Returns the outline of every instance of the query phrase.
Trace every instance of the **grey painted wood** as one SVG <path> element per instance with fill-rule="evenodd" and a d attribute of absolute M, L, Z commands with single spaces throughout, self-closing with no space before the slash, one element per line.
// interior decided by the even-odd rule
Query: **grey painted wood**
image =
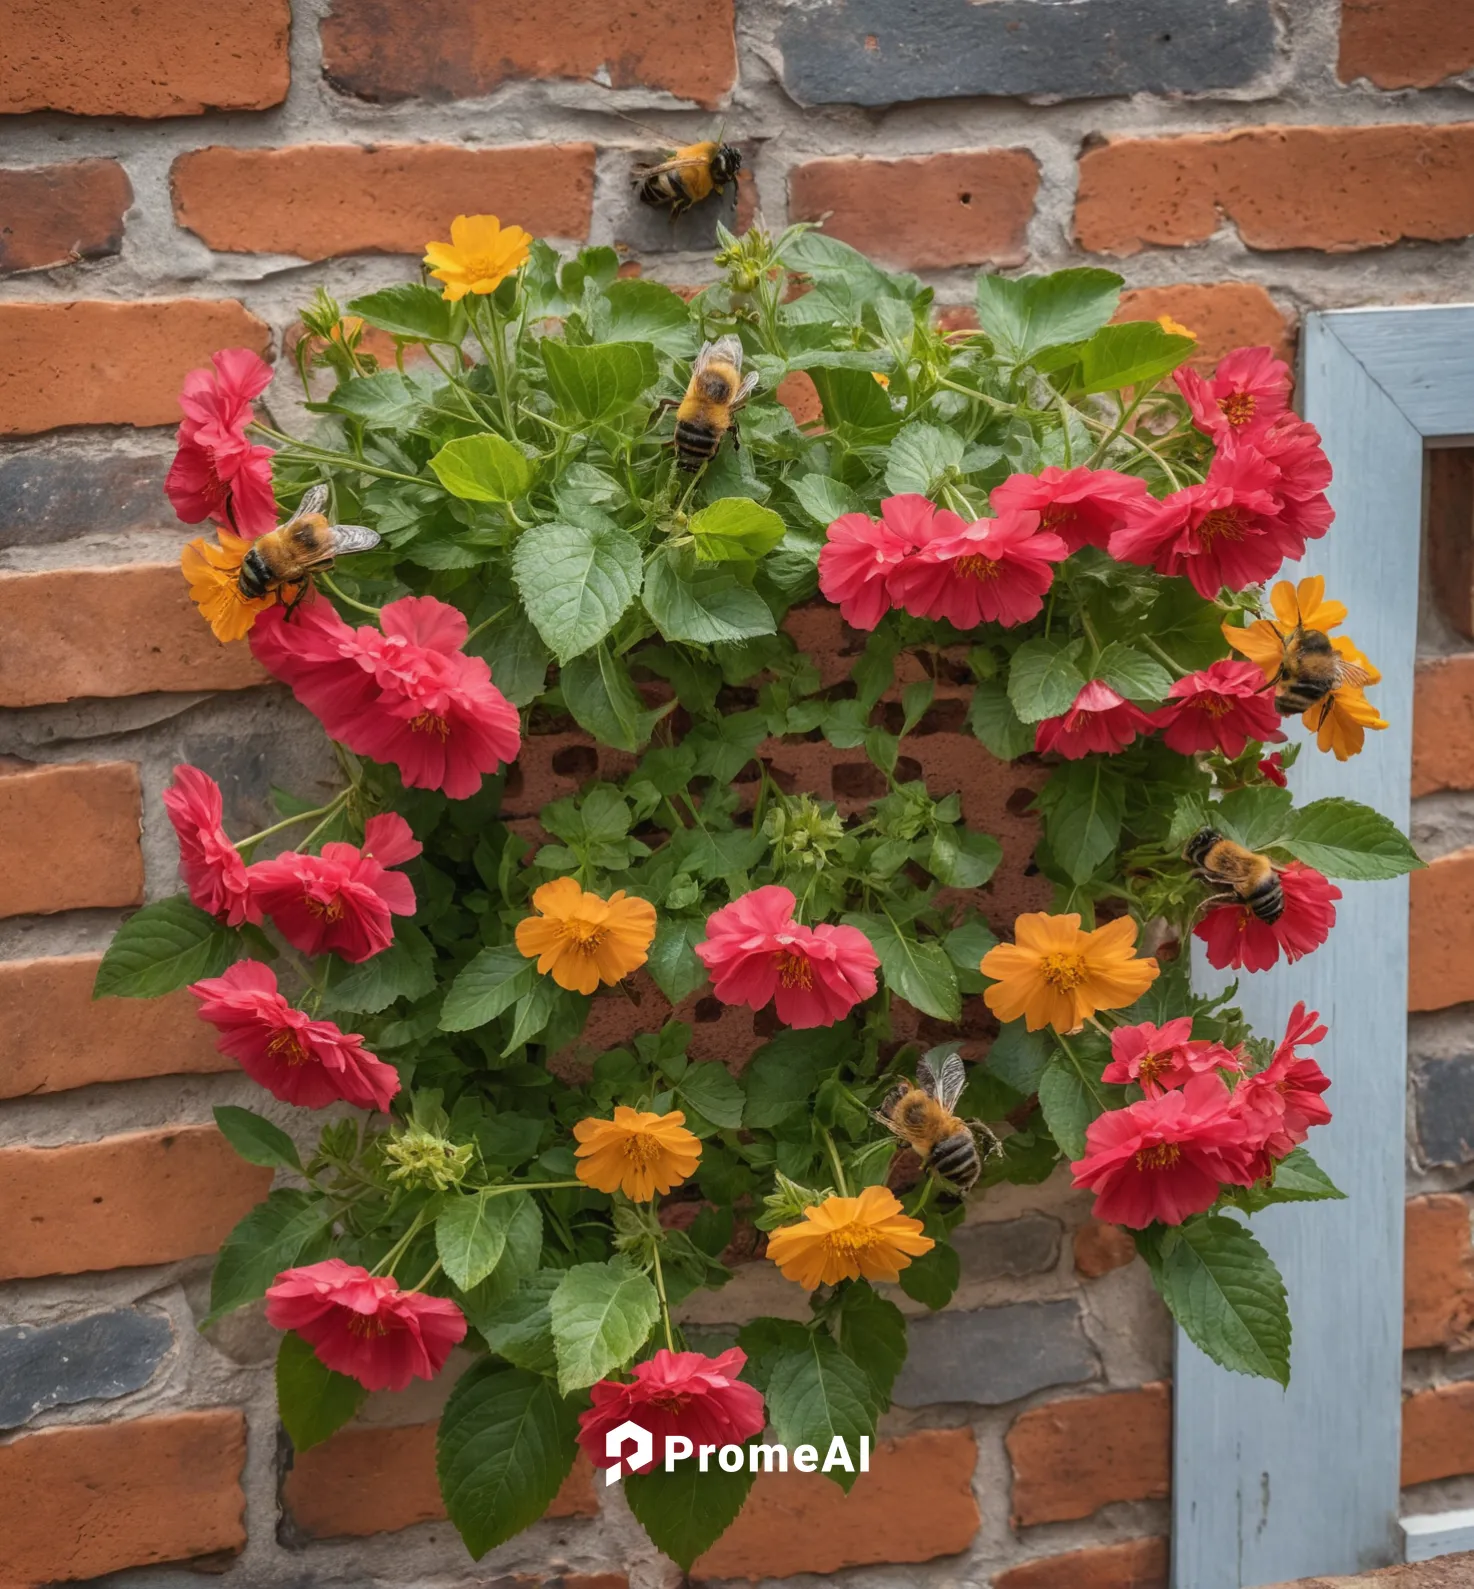
<path fill-rule="evenodd" d="M 1400 1560 L 1399 1485 L 1408 889 L 1403 882 L 1344 884 L 1336 928 L 1327 944 L 1297 965 L 1242 978 L 1241 1003 L 1261 1033 L 1278 1032 L 1299 997 L 1321 1012 L 1332 1030 L 1321 1050 L 1335 1119 L 1308 1144 L 1349 1200 L 1272 1208 L 1251 1222 L 1285 1274 L 1295 1324 L 1290 1390 L 1219 1370 L 1179 1334 L 1174 1398 L 1174 1589 L 1242 1589 L 1315 1575 L 1348 1574 Z M 1335 525 L 1285 577 L 1323 573 L 1329 594 L 1349 606 L 1346 629 L 1384 674 L 1373 696 L 1392 727 L 1369 736 L 1366 752 L 1344 764 L 1308 745 L 1292 775 L 1298 801 L 1339 794 L 1370 803 L 1405 827 L 1408 816 L 1424 433 L 1433 423 L 1451 433 L 1474 431 L 1474 308 L 1436 311 L 1360 311 L 1309 316 L 1303 341 L 1302 400 L 1305 414 L 1319 427 L 1334 468 Z M 1447 376 L 1455 395 L 1436 390 L 1421 372 L 1437 368 Z M 1205 987 L 1225 980 L 1198 959 L 1197 974 Z"/>
<path fill-rule="evenodd" d="M 1459 1510 L 1404 1518 L 1401 1524 L 1405 1540 L 1405 1560 L 1411 1564 L 1458 1552 L 1474 1551 L 1474 1510 Z"/>

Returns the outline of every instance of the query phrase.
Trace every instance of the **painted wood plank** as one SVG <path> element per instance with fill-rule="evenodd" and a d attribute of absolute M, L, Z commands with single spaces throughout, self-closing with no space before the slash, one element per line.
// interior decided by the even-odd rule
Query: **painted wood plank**
<path fill-rule="evenodd" d="M 1401 1525 L 1405 1542 L 1405 1560 L 1410 1563 L 1431 1560 L 1437 1557 L 1458 1552 L 1474 1551 L 1474 1510 L 1457 1510 L 1432 1514 L 1404 1517 Z"/>
<path fill-rule="evenodd" d="M 1324 317 L 1332 332 L 1395 403 L 1409 423 L 1425 437 L 1467 435 L 1474 406 L 1474 318 L 1468 306 L 1439 305 L 1331 312 Z"/>

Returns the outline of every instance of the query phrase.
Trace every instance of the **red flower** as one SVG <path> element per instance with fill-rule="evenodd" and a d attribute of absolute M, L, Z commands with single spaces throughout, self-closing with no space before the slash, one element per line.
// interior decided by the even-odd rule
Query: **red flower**
<path fill-rule="evenodd" d="M 236 1059 L 248 1075 L 279 1099 L 306 1108 L 320 1108 L 342 1100 L 361 1108 L 386 1111 L 401 1085 L 395 1069 L 364 1050 L 361 1035 L 343 1033 L 332 1021 L 315 1021 L 291 1006 L 279 991 L 272 969 L 256 961 L 235 962 L 222 976 L 195 982 L 189 989 L 200 1002 L 199 1015 L 219 1030 L 218 1050 Z"/>
<path fill-rule="evenodd" d="M 275 1328 L 294 1331 L 309 1343 L 324 1366 L 352 1377 L 369 1390 L 404 1390 L 413 1378 L 433 1379 L 443 1367 L 453 1347 L 464 1338 L 468 1326 L 460 1309 L 450 1300 L 401 1290 L 393 1277 L 376 1277 L 360 1267 L 335 1258 L 280 1273 L 266 1294 L 266 1319 Z"/>
<path fill-rule="evenodd" d="M 272 449 L 248 442 L 245 429 L 252 416 L 251 403 L 271 381 L 271 368 L 250 349 L 227 349 L 212 355 L 213 370 L 195 370 L 186 377 L 179 399 L 185 417 L 177 433 L 178 451 L 164 486 L 178 517 L 189 524 L 212 518 L 250 540 L 276 527 L 276 509 L 271 480 Z"/>
<path fill-rule="evenodd" d="M 990 503 L 996 512 L 1032 511 L 1040 515 L 1040 529 L 1060 536 L 1072 554 L 1087 544 L 1105 548 L 1111 534 L 1125 523 L 1128 508 L 1138 507 L 1150 496 L 1144 480 L 1120 472 L 1081 466 L 1066 470 L 1050 464 L 1037 475 L 1015 473 L 990 493 Z"/>
<path fill-rule="evenodd" d="M 1150 733 L 1154 725 L 1150 715 L 1127 701 L 1102 681 L 1094 680 L 1084 686 L 1067 712 L 1061 716 L 1045 719 L 1037 725 L 1035 747 L 1036 752 L 1055 751 L 1066 759 L 1078 759 L 1092 752 L 1113 754 L 1129 745 L 1140 734 Z"/>
<path fill-rule="evenodd" d="M 1174 371 L 1174 379 L 1187 401 L 1198 429 L 1220 440 L 1234 435 L 1247 440 L 1261 435 L 1277 418 L 1287 412 L 1293 380 L 1289 365 L 1274 356 L 1268 347 L 1237 348 L 1221 360 L 1210 382 L 1188 366 Z"/>
<path fill-rule="evenodd" d="M 1287 787 L 1287 778 L 1284 770 L 1282 753 L 1277 751 L 1257 764 L 1257 769 L 1267 781 L 1281 788 Z"/>
<path fill-rule="evenodd" d="M 460 651 L 469 631 L 464 614 L 433 597 L 404 597 L 381 609 L 381 628 L 348 626 L 326 602 L 319 602 L 285 622 L 278 607 L 261 614 L 251 632 L 252 653 L 321 720 L 328 734 L 358 754 L 397 766 L 407 787 L 437 789 L 458 800 L 478 792 L 483 775 L 516 758 L 521 745 L 518 713 L 494 685 L 487 662 Z"/>
<path fill-rule="evenodd" d="M 1333 473 L 1315 426 L 1287 412 L 1253 440 L 1252 450 L 1275 467 L 1277 476 L 1271 488 L 1280 505 L 1280 522 L 1299 539 L 1300 548 L 1294 555 L 1303 555 L 1304 540 L 1322 537 L 1335 518 L 1326 494 Z"/>
<path fill-rule="evenodd" d="M 389 947 L 394 935 L 392 915 L 412 915 L 416 907 L 412 884 L 400 873 L 385 869 L 417 857 L 422 847 L 401 815 L 387 812 L 366 821 L 364 848 L 341 842 L 326 843 L 318 856 L 288 851 L 250 867 L 251 884 L 258 904 L 292 945 L 311 955 L 332 951 L 352 962 L 361 962 Z"/>
<path fill-rule="evenodd" d="M 607 1469 L 619 1460 L 606 1454 L 605 1439 L 610 1430 L 631 1419 L 655 1438 L 651 1463 L 630 1471 L 642 1472 L 664 1459 L 666 1437 L 684 1437 L 696 1446 L 740 1445 L 763 1430 L 766 1420 L 762 1395 L 753 1387 L 736 1379 L 746 1362 L 745 1352 L 735 1347 L 711 1358 L 699 1353 L 658 1350 L 650 1360 L 635 1365 L 633 1383 L 604 1380 L 591 1387 L 591 1407 L 580 1415 L 578 1442 L 594 1466 Z"/>
<path fill-rule="evenodd" d="M 1195 936 L 1204 942 L 1209 963 L 1220 969 L 1266 970 L 1276 963 L 1282 950 L 1291 964 L 1324 943 L 1337 918 L 1334 903 L 1343 893 L 1319 872 L 1297 861 L 1279 870 L 1279 879 L 1284 895 L 1284 913 L 1272 924 L 1264 923 L 1245 906 L 1235 903 L 1211 910 L 1195 929 Z"/>
<path fill-rule="evenodd" d="M 1181 1091 L 1171 1090 L 1099 1116 L 1087 1129 L 1086 1157 L 1074 1164 L 1074 1186 L 1097 1192 L 1093 1218 L 1139 1230 L 1156 1220 L 1173 1226 L 1213 1205 L 1223 1184 L 1250 1184 L 1249 1126 L 1233 1109 L 1231 1096 L 1218 1076 L 1209 1074 L 1191 1077 Z"/>
<path fill-rule="evenodd" d="M 193 904 L 235 927 L 246 921 L 259 924 L 263 919 L 259 903 L 254 899 L 247 865 L 222 828 L 223 802 L 218 784 L 201 770 L 187 764 L 174 767 L 174 782 L 161 796 L 179 841 L 180 870 Z"/>
<path fill-rule="evenodd" d="M 1160 1027 L 1148 1022 L 1115 1028 L 1111 1034 L 1112 1059 L 1101 1077 L 1106 1083 L 1138 1083 L 1147 1096 L 1154 1096 L 1165 1090 L 1181 1086 L 1196 1075 L 1223 1069 L 1235 1071 L 1241 1068 L 1237 1055 L 1215 1042 L 1191 1039 L 1192 1017 L 1180 1017 Z"/>
<path fill-rule="evenodd" d="M 954 514 L 939 510 L 933 523 L 934 536 L 890 573 L 889 587 L 894 600 L 913 616 L 950 622 L 958 629 L 971 629 L 986 621 L 1010 627 L 1033 619 L 1041 610 L 1054 576 L 1052 564 L 1063 560 L 1070 549 L 1060 536 L 1039 531 L 1039 516 L 1031 512 L 1013 512 L 967 524 Z"/>
<path fill-rule="evenodd" d="M 883 500 L 879 522 L 862 513 L 844 514 L 828 526 L 826 543 L 819 555 L 819 586 L 826 599 L 839 605 L 843 620 L 859 629 L 873 630 L 892 605 L 887 578 L 909 552 L 927 538 L 937 510 L 926 497 L 915 494 L 904 494 Z"/>
<path fill-rule="evenodd" d="M 1317 1043 L 1325 1038 L 1329 1028 L 1319 1024 L 1318 1012 L 1308 1012 L 1302 1000 L 1293 1007 L 1285 1034 L 1270 1064 L 1263 1070 L 1240 1081 L 1233 1095 L 1235 1108 L 1244 1117 L 1263 1156 L 1256 1164 L 1256 1180 L 1270 1173 L 1274 1163 L 1306 1139 L 1310 1127 L 1328 1123 L 1333 1116 L 1321 1096 L 1332 1084 L 1314 1058 L 1298 1055 L 1297 1048 L 1300 1043 Z"/>
<path fill-rule="evenodd" d="M 790 889 L 770 884 L 747 893 L 708 917 L 706 940 L 694 948 L 712 976 L 714 993 L 722 1002 L 759 1009 L 775 999 L 778 1018 L 794 1029 L 836 1024 L 858 1003 L 876 994 L 878 958 L 867 937 L 855 927 L 821 924 L 811 929 L 794 920 L 796 901 Z"/>
<path fill-rule="evenodd" d="M 1249 740 L 1276 742 L 1284 740 L 1270 694 L 1266 693 L 1262 670 L 1249 662 L 1233 659 L 1216 661 L 1206 668 L 1173 683 L 1166 704 L 1155 713 L 1154 720 L 1168 748 L 1185 755 L 1216 748 L 1230 758 L 1241 755 Z"/>

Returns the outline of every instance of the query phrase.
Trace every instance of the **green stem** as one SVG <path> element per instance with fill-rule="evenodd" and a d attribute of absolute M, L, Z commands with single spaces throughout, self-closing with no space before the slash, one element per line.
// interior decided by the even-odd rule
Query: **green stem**
<path fill-rule="evenodd" d="M 324 816 L 335 811 L 346 797 L 348 791 L 343 791 L 326 805 L 287 818 L 269 827 L 235 842 L 237 850 L 253 845 L 264 839 L 299 823 Z"/>
<path fill-rule="evenodd" d="M 919 1218 L 929 1202 L 937 1184 L 935 1176 L 928 1174 L 924 1182 L 918 1198 L 909 1213 L 911 1218 Z"/>
<path fill-rule="evenodd" d="M 1149 650 L 1179 679 L 1187 676 L 1189 671 L 1183 668 L 1148 635 L 1142 634 L 1137 637 L 1144 646 Z"/>
<path fill-rule="evenodd" d="M 517 439 L 516 406 L 512 400 L 503 329 L 501 320 L 490 297 L 485 297 L 478 307 L 489 321 L 490 339 L 485 335 L 479 322 L 481 315 L 474 311 L 469 316 L 473 331 L 493 368 L 504 423 L 510 438 Z"/>
<path fill-rule="evenodd" d="M 555 1181 L 530 1183 L 519 1183 L 511 1182 L 494 1185 L 479 1189 L 483 1195 L 498 1195 L 519 1192 L 538 1191 L 584 1187 L 585 1183 L 576 1179 Z"/>
<path fill-rule="evenodd" d="M 1085 465 L 1090 468 L 1097 467 L 1106 454 L 1111 443 L 1121 434 L 1141 403 L 1153 388 L 1149 385 L 1138 389 L 1129 405 L 1123 405 L 1120 413 L 1114 425 L 1099 444 Z"/>
<path fill-rule="evenodd" d="M 830 1132 L 821 1126 L 820 1132 L 826 1147 L 836 1181 L 836 1188 L 840 1195 L 848 1197 L 849 1193 L 846 1179 L 836 1145 Z"/>
<path fill-rule="evenodd" d="M 949 483 L 943 487 L 943 494 L 953 506 L 953 511 L 958 512 L 970 522 L 977 522 L 981 516 L 959 488 Z"/>
<path fill-rule="evenodd" d="M 321 447 L 302 441 L 259 422 L 252 422 L 249 428 L 280 443 L 305 461 L 336 464 L 359 472 L 419 485 L 430 484 L 423 477 L 410 475 L 369 463 L 352 455 Z"/>
<path fill-rule="evenodd" d="M 441 1269 L 441 1261 L 437 1258 L 425 1275 L 411 1288 L 409 1292 L 416 1293 L 422 1291 Z"/>
<path fill-rule="evenodd" d="M 319 570 L 314 576 L 318 582 L 330 592 L 334 597 L 348 606 L 373 617 L 377 618 L 382 609 L 362 602 L 348 595 L 330 578 Z"/>
<path fill-rule="evenodd" d="M 490 617 L 470 630 L 463 645 L 467 645 L 481 633 L 513 609 L 515 603 L 510 603 L 505 605 Z"/>
<path fill-rule="evenodd" d="M 660 1257 L 660 1244 L 658 1240 L 652 1244 L 653 1264 L 653 1278 L 657 1292 L 668 1350 L 674 1354 L 675 1348 L 669 1306 L 664 1283 Z"/>
<path fill-rule="evenodd" d="M 309 832 L 301 842 L 301 848 L 305 851 L 311 843 L 331 825 L 353 792 L 351 788 L 343 791 L 332 804 L 324 818 Z"/>
<path fill-rule="evenodd" d="M 1008 402 L 958 384 L 944 377 L 938 377 L 937 384 L 946 389 L 951 390 L 991 407 L 1000 412 L 1017 412 L 1023 405 Z"/>
<path fill-rule="evenodd" d="M 372 1271 L 372 1275 L 392 1274 L 393 1267 L 403 1255 L 424 1224 L 426 1214 L 431 1204 L 426 1203 L 417 1213 L 404 1235 Z"/>

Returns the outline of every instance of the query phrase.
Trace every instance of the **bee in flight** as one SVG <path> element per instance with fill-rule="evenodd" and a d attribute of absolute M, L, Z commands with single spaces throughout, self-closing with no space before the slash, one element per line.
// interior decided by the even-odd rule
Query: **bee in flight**
<path fill-rule="evenodd" d="M 1298 625 L 1287 637 L 1282 637 L 1283 657 L 1279 670 L 1264 688 L 1275 688 L 1274 706 L 1281 716 L 1297 715 L 1311 711 L 1320 704 L 1322 718 L 1329 709 L 1333 692 L 1342 685 L 1363 686 L 1371 682 L 1371 676 L 1365 669 L 1343 658 L 1336 652 L 1328 635 L 1322 631 Z M 1317 721 L 1307 724 L 1312 728 L 1320 728 Z"/>
<path fill-rule="evenodd" d="M 1268 856 L 1254 852 L 1226 838 L 1214 829 L 1204 827 L 1188 841 L 1184 854 L 1202 879 L 1229 891 L 1204 902 L 1235 900 L 1248 908 L 1262 923 L 1273 924 L 1284 912 L 1283 890 L 1274 866 Z"/>
<path fill-rule="evenodd" d="M 324 513 L 330 488 L 320 484 L 308 489 L 290 520 L 255 540 L 243 558 L 238 578 L 239 593 L 247 599 L 257 599 L 271 591 L 297 587 L 290 599 L 283 602 L 288 620 L 310 587 L 312 572 L 330 569 L 337 555 L 370 550 L 382 540 L 377 532 L 364 526 L 330 524 Z"/>
<path fill-rule="evenodd" d="M 694 473 L 716 455 L 724 435 L 731 432 L 734 448 L 740 444 L 736 415 L 758 383 L 756 371 L 743 377 L 741 370 L 743 351 L 738 337 L 729 334 L 714 342 L 705 343 L 696 358 L 690 382 L 677 410 L 674 437 L 678 468 Z"/>
<path fill-rule="evenodd" d="M 674 150 L 668 159 L 656 165 L 635 168 L 632 177 L 639 199 L 650 206 L 668 208 L 673 220 L 690 207 L 706 198 L 714 191 L 722 194 L 727 183 L 735 179 L 742 163 L 740 150 L 717 139 L 698 143 Z"/>
<path fill-rule="evenodd" d="M 960 1057 L 954 1053 L 943 1062 L 939 1078 L 925 1058 L 918 1062 L 916 1084 L 901 1082 L 885 1097 L 875 1117 L 920 1156 L 926 1168 L 961 1196 L 977 1183 L 985 1159 L 1000 1147 L 996 1138 L 980 1121 L 962 1121 L 953 1111 L 966 1083 L 966 1069 Z"/>

